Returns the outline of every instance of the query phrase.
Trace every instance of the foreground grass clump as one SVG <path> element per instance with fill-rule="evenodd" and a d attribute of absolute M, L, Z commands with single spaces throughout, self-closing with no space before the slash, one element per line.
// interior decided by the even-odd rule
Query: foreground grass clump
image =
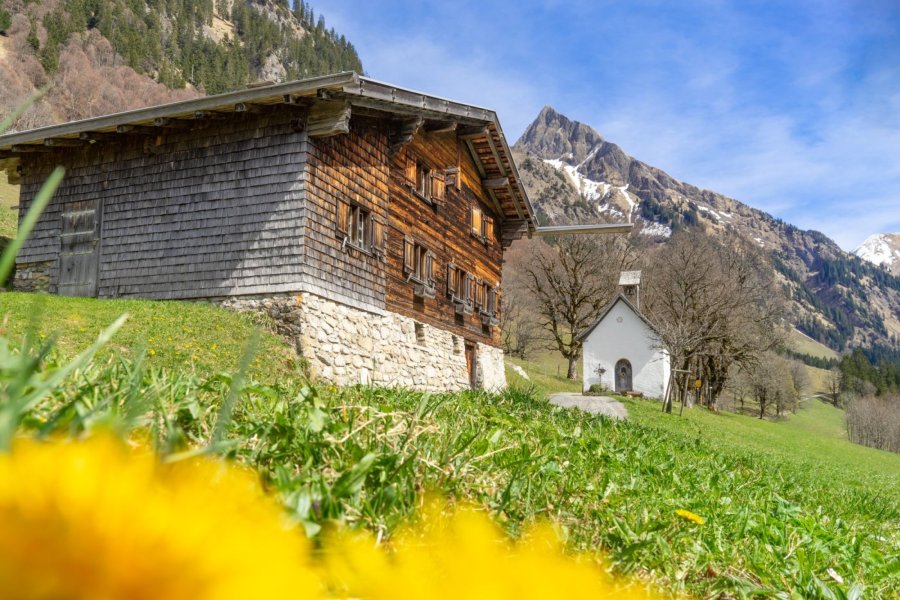
<path fill-rule="evenodd" d="M 142 432 L 167 462 L 202 453 L 224 453 L 255 469 L 266 488 L 280 499 L 288 514 L 317 540 L 335 523 L 371 531 L 378 539 L 391 539 L 415 512 L 424 490 L 482 506 L 515 537 L 546 517 L 563 527 L 570 550 L 604 550 L 616 571 L 635 574 L 670 591 L 748 597 L 789 591 L 803 597 L 885 596 L 898 586 L 898 478 L 877 480 L 864 487 L 845 486 L 840 478 L 820 478 L 806 463 L 737 444 L 729 439 L 631 422 L 620 423 L 551 406 L 531 391 L 511 390 L 499 395 L 472 393 L 434 395 L 373 388 L 335 389 L 282 381 L 281 385 L 266 385 L 237 376 L 201 378 L 121 359 L 87 365 L 27 410 L 20 421 L 19 434 L 46 436 L 61 432 L 81 436 L 100 428 Z M 51 361 L 34 376 L 41 382 L 61 367 Z M 0 381 L 7 391 L 16 377 L 0 368 Z"/>

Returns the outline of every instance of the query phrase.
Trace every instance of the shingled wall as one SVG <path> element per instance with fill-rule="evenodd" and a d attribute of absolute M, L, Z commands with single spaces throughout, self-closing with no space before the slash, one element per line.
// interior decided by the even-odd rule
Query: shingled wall
<path fill-rule="evenodd" d="M 55 164 L 65 166 L 67 173 L 60 188 L 18 257 L 23 273 L 29 273 L 28 265 L 50 261 L 50 291 L 55 291 L 57 259 L 60 249 L 60 213 L 68 204 L 99 199 L 102 204 L 102 239 L 97 296 L 102 297 L 140 296 L 146 298 L 182 299 L 299 290 L 304 254 L 299 228 L 303 195 L 302 169 L 308 153 L 308 140 L 289 126 L 291 114 L 239 115 L 189 131 L 160 130 L 160 136 L 123 136 L 122 141 L 100 142 L 87 147 L 62 149 L 52 152 L 24 156 L 21 198 L 25 209 Z M 27 285 L 25 280 L 14 282 L 18 288 Z"/>

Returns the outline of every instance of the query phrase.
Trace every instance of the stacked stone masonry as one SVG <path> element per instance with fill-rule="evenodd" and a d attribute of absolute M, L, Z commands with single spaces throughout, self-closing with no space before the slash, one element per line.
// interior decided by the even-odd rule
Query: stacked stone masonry
<path fill-rule="evenodd" d="M 14 289 L 17 291 L 30 292 L 46 292 L 51 291 L 51 271 L 54 265 L 54 261 L 37 261 L 39 262 L 23 263 L 17 263 L 14 278 Z"/>
<path fill-rule="evenodd" d="M 466 389 L 470 387 L 465 352 L 465 342 L 460 336 L 398 314 L 387 312 L 374 313 L 331 301 L 316 295 L 304 293 L 261 298 L 231 298 L 220 300 L 223 306 L 236 310 L 262 312 L 272 319 L 277 332 L 293 342 L 298 352 L 307 361 L 312 377 L 342 386 L 360 384 L 407 388 L 426 391 L 442 391 Z M 502 350 L 479 342 L 476 346 L 476 377 L 480 388 L 495 391 L 506 386 Z"/>

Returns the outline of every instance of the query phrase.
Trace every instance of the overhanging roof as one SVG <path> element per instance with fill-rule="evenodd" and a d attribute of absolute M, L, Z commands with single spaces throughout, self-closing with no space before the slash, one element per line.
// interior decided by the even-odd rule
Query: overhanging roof
<path fill-rule="evenodd" d="M 0 136 L 0 170 L 8 170 L 15 167 L 21 155 L 46 149 L 77 145 L 86 139 L 107 135 L 128 135 L 128 128 L 162 127 L 173 121 L 196 120 L 240 111 L 249 106 L 272 106 L 313 102 L 321 99 L 346 100 L 354 108 L 456 124 L 465 128 L 459 134 L 472 155 L 490 197 L 504 218 L 504 236 L 514 236 L 537 229 L 534 213 L 496 114 L 493 110 L 461 103 L 384 83 L 348 71 L 336 74 L 248 89 L 118 113 L 8 134 Z"/>

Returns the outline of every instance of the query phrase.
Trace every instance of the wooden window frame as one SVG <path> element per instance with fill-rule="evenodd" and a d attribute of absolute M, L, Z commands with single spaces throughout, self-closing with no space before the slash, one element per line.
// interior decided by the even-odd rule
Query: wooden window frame
<path fill-rule="evenodd" d="M 413 194 L 430 205 L 435 206 L 444 200 L 446 193 L 446 176 L 444 172 L 433 167 L 424 161 L 415 157 L 411 152 L 408 156 L 406 179 Z"/>
<path fill-rule="evenodd" d="M 482 324 L 486 327 L 493 327 L 499 325 L 499 285 L 492 286 L 484 282 L 485 303 L 479 311 L 482 318 Z"/>
<path fill-rule="evenodd" d="M 412 282 L 422 286 L 421 295 L 434 297 L 436 289 L 436 281 L 435 272 L 437 264 L 435 255 L 431 250 L 407 236 L 404 240 L 403 255 L 403 270 L 408 282 Z"/>
<path fill-rule="evenodd" d="M 348 247 L 370 255 L 383 255 L 386 244 L 386 228 L 383 221 L 377 219 L 370 209 L 358 203 L 339 198 L 337 205 L 336 226 L 336 236 L 342 240 L 342 247 Z"/>
<path fill-rule="evenodd" d="M 470 234 L 483 243 L 487 244 L 494 241 L 494 218 L 481 208 L 477 203 L 473 203 L 470 209 Z"/>

